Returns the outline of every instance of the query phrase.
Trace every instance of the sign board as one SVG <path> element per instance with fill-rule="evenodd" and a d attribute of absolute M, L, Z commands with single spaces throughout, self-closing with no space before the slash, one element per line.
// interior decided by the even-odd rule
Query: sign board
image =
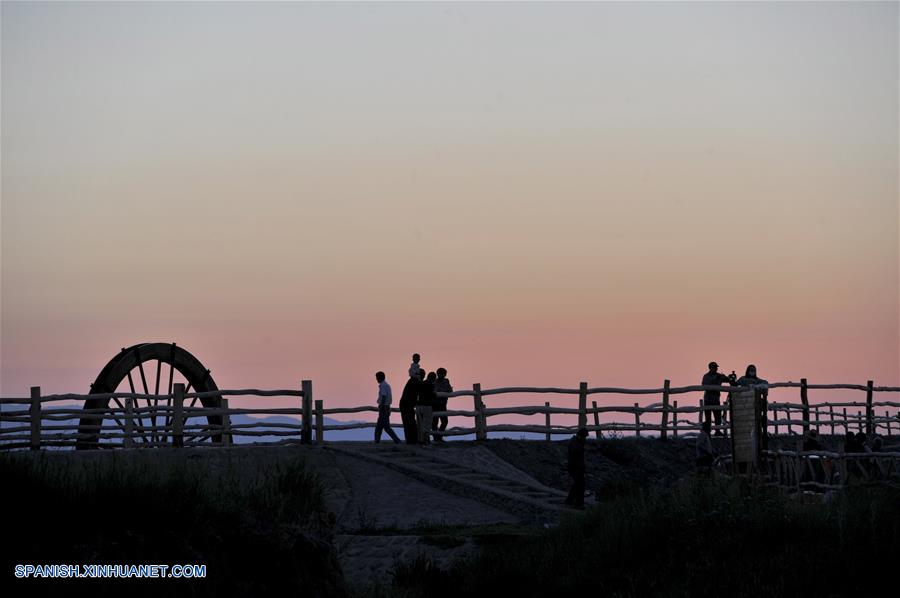
<path fill-rule="evenodd" d="M 758 411 L 756 401 L 756 392 L 752 389 L 746 389 L 731 392 L 730 407 L 732 434 L 732 454 L 734 463 L 756 463 L 759 454 L 760 444 L 759 440 Z"/>

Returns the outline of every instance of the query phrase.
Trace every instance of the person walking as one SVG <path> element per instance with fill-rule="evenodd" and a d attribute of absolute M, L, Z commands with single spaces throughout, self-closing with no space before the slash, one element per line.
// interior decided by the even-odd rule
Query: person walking
<path fill-rule="evenodd" d="M 702 376 L 701 386 L 720 386 L 725 382 L 735 382 L 730 377 L 718 372 L 718 365 L 715 361 L 708 363 L 708 372 Z M 717 409 L 713 411 L 705 408 L 705 420 L 707 424 L 711 424 L 712 416 L 715 420 L 715 435 L 719 436 L 723 435 L 720 429 L 722 418 L 722 412 Z M 720 391 L 710 390 L 704 391 L 704 407 L 714 406 L 719 408 L 720 404 Z"/>
<path fill-rule="evenodd" d="M 568 471 L 573 480 L 572 486 L 564 503 L 578 509 L 584 509 L 585 475 L 586 475 L 585 460 L 585 443 L 588 433 L 587 428 L 579 428 L 576 434 L 570 439 L 567 449 L 567 465 Z"/>
<path fill-rule="evenodd" d="M 382 431 L 386 432 L 394 441 L 395 443 L 399 444 L 400 440 L 392 428 L 389 421 L 391 410 L 392 394 L 391 387 L 386 381 L 384 372 L 378 371 L 375 376 L 378 383 L 378 395 L 377 399 L 378 411 L 378 418 L 375 429 L 375 443 L 380 443 Z"/>
<path fill-rule="evenodd" d="M 447 371 L 444 367 L 436 369 L 435 392 L 452 393 L 453 389 L 448 378 L 446 379 Z M 445 415 L 438 417 L 433 417 L 432 422 L 432 430 L 438 430 L 442 432 L 446 430 L 448 423 L 448 417 Z M 446 411 L 447 407 L 448 398 L 444 397 L 436 396 L 434 410 L 437 411 Z M 435 436 L 434 440 L 437 442 L 444 442 L 443 436 Z"/>
<path fill-rule="evenodd" d="M 418 439 L 420 444 L 429 445 L 433 413 L 433 409 L 436 399 L 435 390 L 436 372 L 429 372 L 426 379 L 422 383 L 420 387 L 417 406 Z"/>
<path fill-rule="evenodd" d="M 414 375 L 411 375 L 403 389 L 399 405 L 401 417 L 403 423 L 404 437 L 407 444 L 418 444 L 418 428 L 416 420 L 416 406 L 422 381 L 421 375 L 421 371 L 417 371 Z"/>

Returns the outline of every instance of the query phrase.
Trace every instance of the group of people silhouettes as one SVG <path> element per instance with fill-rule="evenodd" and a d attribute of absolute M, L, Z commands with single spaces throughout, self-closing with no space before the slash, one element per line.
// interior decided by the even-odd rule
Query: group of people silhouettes
<path fill-rule="evenodd" d="M 433 441 L 444 442 L 443 436 L 434 432 L 444 432 L 448 424 L 448 418 L 445 414 L 436 418 L 433 413 L 447 411 L 447 397 L 437 393 L 451 393 L 453 389 L 447 376 L 447 370 L 442 367 L 426 374 L 420 363 L 421 356 L 417 353 L 412 355 L 412 362 L 408 370 L 409 377 L 403 389 L 399 403 L 405 443 L 429 445 Z M 384 372 L 378 371 L 375 376 L 379 386 L 377 402 L 379 413 L 375 429 L 375 442 L 379 444 L 383 432 L 387 433 L 396 444 L 402 442 L 392 428 L 389 421 L 392 398 L 391 386 L 386 382 Z"/>
<path fill-rule="evenodd" d="M 756 366 L 752 364 L 747 366 L 744 376 L 738 378 L 733 370 L 730 375 L 724 375 L 718 371 L 719 365 L 713 361 L 708 363 L 708 372 L 703 375 L 700 385 L 707 386 L 719 386 L 727 382 L 731 386 L 746 387 L 769 384 L 767 380 L 758 377 Z M 718 429 L 722 422 L 722 413 L 720 409 L 705 410 L 705 421 L 703 427 L 707 434 L 711 431 L 711 419 L 714 418 L 716 427 L 715 436 L 721 436 L 722 432 Z M 703 399 L 705 407 L 720 407 L 721 390 L 705 390 Z M 767 398 L 767 389 L 763 388 L 760 391 L 762 398 Z"/>
<path fill-rule="evenodd" d="M 696 465 L 701 468 L 708 468 L 715 463 L 718 453 L 712 442 L 711 436 L 724 436 L 721 430 L 722 418 L 722 411 L 720 405 L 721 391 L 708 389 L 704 391 L 703 406 L 715 408 L 704 410 L 705 416 L 696 443 Z M 757 387 L 757 393 L 761 400 L 760 409 L 764 411 L 768 393 L 767 385 L 768 381 L 758 377 L 756 365 L 751 364 L 746 367 L 744 376 L 738 378 L 733 370 L 729 376 L 719 372 L 719 365 L 713 361 L 708 363 L 708 371 L 702 376 L 701 385 L 706 386 L 721 386 L 726 382 L 732 387 Z M 715 419 L 715 432 L 713 433 L 712 420 Z M 765 438 L 760 439 L 765 445 Z"/>

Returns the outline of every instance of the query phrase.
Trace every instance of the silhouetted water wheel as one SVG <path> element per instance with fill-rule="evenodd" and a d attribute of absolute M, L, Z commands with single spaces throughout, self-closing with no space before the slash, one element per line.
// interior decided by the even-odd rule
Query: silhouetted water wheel
<path fill-rule="evenodd" d="M 154 399 L 134 399 L 134 407 L 171 406 L 173 401 L 165 396 L 171 395 L 175 383 L 185 383 L 185 393 L 218 391 L 209 371 L 192 354 L 173 343 L 144 343 L 125 348 L 104 367 L 91 387 L 91 395 L 118 392 L 126 392 L 161 396 Z M 136 413 L 133 422 L 134 446 L 172 443 L 171 433 L 171 416 L 164 413 L 156 416 L 145 413 Z M 84 449 L 118 445 L 120 441 L 105 441 L 100 445 L 99 430 L 90 426 L 116 424 L 121 431 L 125 431 L 125 422 L 121 417 L 110 414 L 101 419 L 81 419 L 79 425 L 80 438 L 75 448 Z M 226 419 L 221 415 L 186 414 L 184 426 L 199 425 L 221 426 Z M 97 398 L 85 400 L 83 409 L 114 408 L 125 409 L 124 399 Z M 220 396 L 185 399 L 184 408 L 195 407 L 198 402 L 205 408 L 216 408 L 222 405 Z M 211 434 L 195 439 L 185 439 L 190 442 L 222 443 L 223 439 L 221 433 Z M 185 428 L 185 433 L 202 430 Z"/>

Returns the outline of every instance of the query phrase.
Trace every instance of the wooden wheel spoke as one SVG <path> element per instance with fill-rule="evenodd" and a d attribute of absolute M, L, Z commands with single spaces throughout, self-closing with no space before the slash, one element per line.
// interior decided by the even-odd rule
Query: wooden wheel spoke
<path fill-rule="evenodd" d="M 161 360 L 157 359 L 156 375 L 155 380 L 155 389 L 154 394 L 156 397 L 154 400 L 154 407 L 158 408 L 159 403 L 159 399 L 158 399 L 160 383 L 161 371 L 162 364 Z M 155 419 L 153 423 L 156 423 Z"/>
<path fill-rule="evenodd" d="M 136 394 L 134 384 L 130 369 L 127 373 L 127 378 L 129 385 L 130 391 L 132 394 Z M 138 413 L 135 417 L 139 423 L 138 423 L 143 433 L 146 429 L 143 423 L 143 418 Z M 139 402 L 135 399 L 135 405 L 139 407 Z"/>
<path fill-rule="evenodd" d="M 168 387 L 167 394 L 172 396 L 173 390 L 173 384 L 174 368 L 175 354 L 174 352 L 175 348 L 175 344 L 173 343 L 170 349 L 170 358 L 169 363 L 170 367 L 168 383 Z"/>
<path fill-rule="evenodd" d="M 138 355 L 138 366 L 141 378 L 143 390 L 145 395 L 149 395 L 149 387 L 148 389 L 145 373 L 142 362 L 141 363 L 140 358 Z M 149 399 L 147 399 L 149 404 Z"/>
<path fill-rule="evenodd" d="M 199 398 L 200 397 L 193 397 L 193 398 L 189 406 L 194 407 Z M 189 383 L 185 391 L 185 395 L 186 394 L 190 391 L 191 383 Z"/>
<path fill-rule="evenodd" d="M 137 424 L 140 429 L 141 438 L 145 443 L 148 442 L 143 426 L 139 421 Z M 126 411 L 126 409 L 119 400 L 119 399 L 113 396 L 113 400 L 119 407 L 122 411 Z M 113 418 L 121 428 L 125 431 L 125 424 L 113 415 Z"/>
<path fill-rule="evenodd" d="M 141 379 L 143 389 L 145 395 L 149 395 L 149 389 L 139 351 L 135 348 L 135 356 Z M 156 411 L 151 411 L 149 415 L 149 420 L 153 440 L 158 442 L 157 423 L 157 415 Z M 146 400 L 148 408 L 154 408 L 156 400 L 152 401 L 149 397 Z"/>

